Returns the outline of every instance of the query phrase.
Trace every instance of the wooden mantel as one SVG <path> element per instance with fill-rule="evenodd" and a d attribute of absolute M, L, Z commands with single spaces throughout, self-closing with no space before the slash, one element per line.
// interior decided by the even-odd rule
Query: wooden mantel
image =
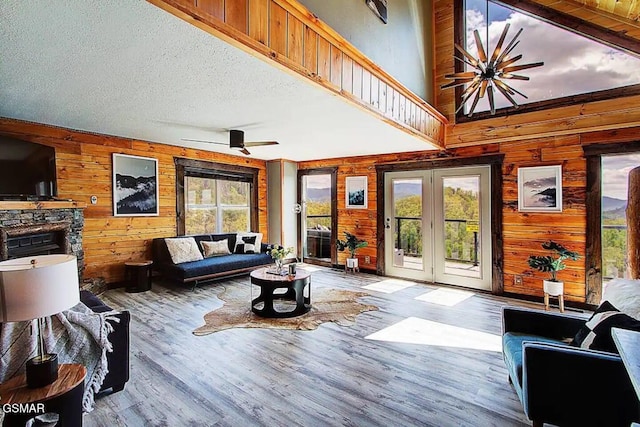
<path fill-rule="evenodd" d="M 0 201 L 0 210 L 24 210 L 57 209 L 72 209 L 76 208 L 83 209 L 87 207 L 87 204 L 70 200 L 68 201 Z"/>
<path fill-rule="evenodd" d="M 297 1 L 293 0 L 147 0 L 148 2 L 249 53 L 296 75 L 301 76 L 340 96 L 383 121 L 429 143 L 424 149 L 442 149 L 445 144 L 445 127 L 448 122 L 446 117 L 387 73 Z"/>

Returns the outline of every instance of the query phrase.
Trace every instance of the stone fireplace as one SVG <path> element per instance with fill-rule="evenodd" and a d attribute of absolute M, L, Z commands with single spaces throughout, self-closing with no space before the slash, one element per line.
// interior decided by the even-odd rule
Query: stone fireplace
<path fill-rule="evenodd" d="M 82 283 L 84 265 L 84 253 L 82 247 L 82 232 L 84 224 L 83 206 L 73 202 L 22 202 L 0 201 L 0 260 L 36 255 L 51 254 L 72 254 L 77 257 L 79 278 Z"/>

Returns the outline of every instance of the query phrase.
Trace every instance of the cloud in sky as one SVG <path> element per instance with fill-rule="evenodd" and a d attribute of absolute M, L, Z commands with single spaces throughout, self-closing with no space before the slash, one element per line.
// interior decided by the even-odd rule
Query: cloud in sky
<path fill-rule="evenodd" d="M 512 52 L 511 57 L 522 53 L 523 57 L 515 65 L 525 64 L 543 61 L 544 66 L 515 73 L 530 77 L 529 81 L 508 80 L 508 84 L 528 96 L 528 100 L 518 95 L 514 96 L 517 103 L 521 104 L 630 85 L 640 83 L 640 60 L 610 47 L 536 19 L 495 4 L 490 5 L 489 48 L 486 42 L 486 24 L 484 2 L 474 2 L 476 9 L 468 9 L 466 13 L 467 25 L 467 50 L 477 58 L 477 51 L 473 31 L 478 30 L 488 57 L 492 53 L 506 24 L 512 24 L 505 40 L 505 46 L 522 27 L 523 31 L 519 37 L 520 43 Z M 506 107 L 512 105 L 499 92 L 495 97 L 497 108 Z M 476 111 L 485 111 L 490 109 L 486 97 L 478 103 Z"/>
<path fill-rule="evenodd" d="M 636 167 L 640 167 L 640 154 L 632 154 L 630 155 L 602 156 L 602 183 L 603 195 L 619 199 L 626 200 L 628 193 L 628 172 Z"/>

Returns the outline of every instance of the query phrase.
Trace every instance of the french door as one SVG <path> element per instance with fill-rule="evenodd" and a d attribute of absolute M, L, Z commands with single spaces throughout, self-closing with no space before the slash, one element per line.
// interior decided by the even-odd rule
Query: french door
<path fill-rule="evenodd" d="M 334 243 L 337 239 L 336 230 L 337 207 L 335 202 L 337 189 L 336 190 L 337 171 L 334 167 L 325 169 L 301 170 L 298 174 L 298 198 L 301 208 L 299 225 L 301 239 L 299 245 L 302 249 L 302 257 L 305 262 L 330 266 L 336 262 L 336 249 Z"/>
<path fill-rule="evenodd" d="M 436 282 L 486 290 L 491 290 L 491 257 L 490 166 L 481 166 L 395 172 L 385 172 L 385 274 L 410 279 Z"/>

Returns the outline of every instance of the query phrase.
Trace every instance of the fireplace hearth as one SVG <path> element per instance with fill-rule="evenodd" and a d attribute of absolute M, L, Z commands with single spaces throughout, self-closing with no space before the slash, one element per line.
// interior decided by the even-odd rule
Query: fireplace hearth
<path fill-rule="evenodd" d="M 83 207 L 67 207 L 68 204 L 60 208 L 47 206 L 46 208 L 36 202 L 33 209 L 5 209 L 12 206 L 12 202 L 0 202 L 0 260 L 47 254 L 72 254 L 76 256 L 78 261 L 79 279 L 82 280 L 84 267 L 84 253 L 82 247 L 82 233 L 84 222 Z"/>

